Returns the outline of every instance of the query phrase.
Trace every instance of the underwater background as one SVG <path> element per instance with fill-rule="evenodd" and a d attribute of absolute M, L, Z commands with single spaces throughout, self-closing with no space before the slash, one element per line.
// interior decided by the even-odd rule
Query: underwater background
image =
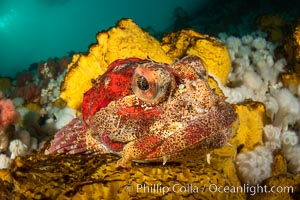
<path fill-rule="evenodd" d="M 300 5 L 300 1 L 264 0 L 241 1 L 237 0 L 184 0 L 146 1 L 130 0 L 126 1 L 68 0 L 1 0 L 0 5 L 0 184 L 0 199 L 136 199 L 181 199 L 300 199 L 300 185 Z M 217 148 L 206 154 L 196 156 L 187 163 L 158 163 L 144 164 L 132 162 L 131 169 L 118 168 L 119 157 L 110 154 L 92 155 L 45 155 L 55 134 L 71 121 L 85 114 L 82 108 L 89 103 L 83 99 L 84 93 L 97 83 L 97 77 L 103 74 L 114 60 L 135 57 L 171 64 L 189 55 L 199 56 L 205 62 L 208 73 L 207 81 L 210 88 L 232 107 L 238 118 L 232 125 L 232 134 L 227 145 Z M 216 192 L 216 187 L 223 191 L 227 186 L 228 192 Z M 194 102 L 192 97 L 189 101 Z"/>
<path fill-rule="evenodd" d="M 184 1 L 180 0 L 170 1 L 152 1 L 141 3 L 139 0 L 103 2 L 104 1 L 90 0 L 87 3 L 79 0 L 32 0 L 27 1 L 11 0 L 2 0 L 0 3 L 0 20 L 1 66 L 1 76 L 15 76 L 17 72 L 27 69 L 30 64 L 56 56 L 61 57 L 72 51 L 79 52 L 87 51 L 87 46 L 95 40 L 95 34 L 112 26 L 121 18 L 131 18 L 144 28 L 148 27 L 158 32 L 164 32 L 172 25 L 175 9 L 180 8 L 194 16 L 196 5 L 201 7 L 204 2 L 193 0 Z"/>
<path fill-rule="evenodd" d="M 31 64 L 48 59 L 48 57 L 60 57 L 65 56 L 72 52 L 83 52 L 87 51 L 88 44 L 94 42 L 95 34 L 99 31 L 104 30 L 114 25 L 116 21 L 122 18 L 131 18 L 143 28 L 159 39 L 165 33 L 182 29 L 183 28 L 193 28 L 199 32 L 215 36 L 221 32 L 226 32 L 230 34 L 241 35 L 254 31 L 257 24 L 256 20 L 259 15 L 271 13 L 280 15 L 287 20 L 294 21 L 299 15 L 299 2 L 296 0 L 291 0 L 287 2 L 276 0 L 275 1 L 267 0 L 262 1 L 256 0 L 249 1 L 225 0 L 214 0 L 210 1 L 196 0 L 184 0 L 162 1 L 154 0 L 141 3 L 137 0 L 124 1 L 114 1 L 105 3 L 101 1 L 91 0 L 84 2 L 77 0 L 30 0 L 25 2 L 17 0 L 1 0 L 0 5 L 0 38 L 1 50 L 0 54 L 1 66 L 0 76 L 10 76 L 14 77 L 18 72 L 28 69 Z"/>

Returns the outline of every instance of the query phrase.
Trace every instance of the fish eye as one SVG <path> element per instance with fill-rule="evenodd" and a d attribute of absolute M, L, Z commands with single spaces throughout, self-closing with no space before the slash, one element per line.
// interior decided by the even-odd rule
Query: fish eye
<path fill-rule="evenodd" d="M 147 80 L 144 76 L 139 76 L 137 79 L 137 85 L 139 88 L 140 89 L 144 91 L 148 89 L 149 89 L 149 84 Z"/>
<path fill-rule="evenodd" d="M 161 101 L 170 94 L 171 90 L 175 87 L 175 79 L 173 75 L 163 66 L 152 62 L 147 63 L 139 64 L 135 70 L 133 74 L 132 81 L 132 89 L 134 93 L 138 98 L 147 103 L 157 103 Z"/>

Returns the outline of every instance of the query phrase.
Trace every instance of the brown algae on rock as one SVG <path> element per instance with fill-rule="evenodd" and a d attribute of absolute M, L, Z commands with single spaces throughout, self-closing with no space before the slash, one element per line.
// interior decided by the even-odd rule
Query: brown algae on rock
<path fill-rule="evenodd" d="M 174 163 L 169 163 L 164 166 L 162 163 L 142 164 L 135 163 L 130 169 L 118 168 L 116 164 L 118 157 L 109 154 L 101 155 L 54 155 L 46 156 L 36 153 L 27 157 L 19 157 L 15 160 L 11 171 L 6 170 L 1 172 L 0 183 L 1 187 L 0 192 L 17 199 L 140 199 L 144 198 L 151 199 L 156 199 L 160 198 L 167 199 L 181 198 L 190 199 L 245 199 L 245 193 L 240 192 L 234 193 L 230 193 L 210 192 L 216 189 L 216 186 L 223 187 L 238 186 L 240 183 L 236 181 L 236 177 L 230 177 L 221 170 L 214 167 L 214 160 L 209 166 L 205 159 L 188 162 L 184 164 Z M 222 166 L 217 164 L 218 167 Z"/>

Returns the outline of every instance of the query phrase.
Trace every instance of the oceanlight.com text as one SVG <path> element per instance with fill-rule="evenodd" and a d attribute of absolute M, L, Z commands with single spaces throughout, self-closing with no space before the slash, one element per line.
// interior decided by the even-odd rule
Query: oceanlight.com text
<path fill-rule="evenodd" d="M 143 183 L 143 184 L 130 185 L 130 184 L 125 187 L 127 192 L 146 193 L 158 193 L 165 194 L 170 192 L 173 193 L 202 193 L 206 192 L 217 193 L 246 193 L 250 195 L 254 195 L 258 193 L 293 193 L 293 186 L 274 186 L 270 187 L 264 186 L 258 184 L 254 185 L 245 184 L 241 186 L 219 186 L 216 184 L 206 184 L 202 185 L 190 184 L 183 185 L 178 183 L 172 185 L 154 184 L 150 184 L 148 185 Z"/>

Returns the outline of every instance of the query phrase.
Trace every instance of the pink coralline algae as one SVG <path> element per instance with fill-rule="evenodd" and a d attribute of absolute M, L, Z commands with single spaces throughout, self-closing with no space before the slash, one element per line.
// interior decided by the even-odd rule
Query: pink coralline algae
<path fill-rule="evenodd" d="M 16 97 L 21 97 L 27 102 L 38 102 L 40 98 L 41 94 L 41 90 L 39 86 L 33 83 L 32 84 L 26 85 L 17 89 L 14 95 Z"/>
<path fill-rule="evenodd" d="M 70 60 L 69 58 L 65 56 L 65 57 L 60 58 L 60 60 L 58 62 L 58 69 L 57 69 L 60 73 L 67 69 L 69 62 L 70 64 Z"/>
<path fill-rule="evenodd" d="M 13 102 L 9 99 L 5 99 L 2 93 L 0 93 L 0 130 L 4 129 L 5 128 L 9 125 L 12 124 L 18 120 L 19 116 L 15 109 Z"/>
<path fill-rule="evenodd" d="M 46 61 L 48 62 L 41 61 L 38 65 L 37 73 L 39 76 L 40 77 L 45 78 L 43 79 L 55 78 L 61 73 L 65 70 L 66 70 L 70 60 L 68 57 L 63 57 L 59 59 L 57 58 L 50 58 Z"/>
<path fill-rule="evenodd" d="M 33 80 L 33 76 L 28 72 L 24 72 L 22 73 L 17 75 L 16 85 L 19 87 L 20 87 L 32 82 Z"/>

